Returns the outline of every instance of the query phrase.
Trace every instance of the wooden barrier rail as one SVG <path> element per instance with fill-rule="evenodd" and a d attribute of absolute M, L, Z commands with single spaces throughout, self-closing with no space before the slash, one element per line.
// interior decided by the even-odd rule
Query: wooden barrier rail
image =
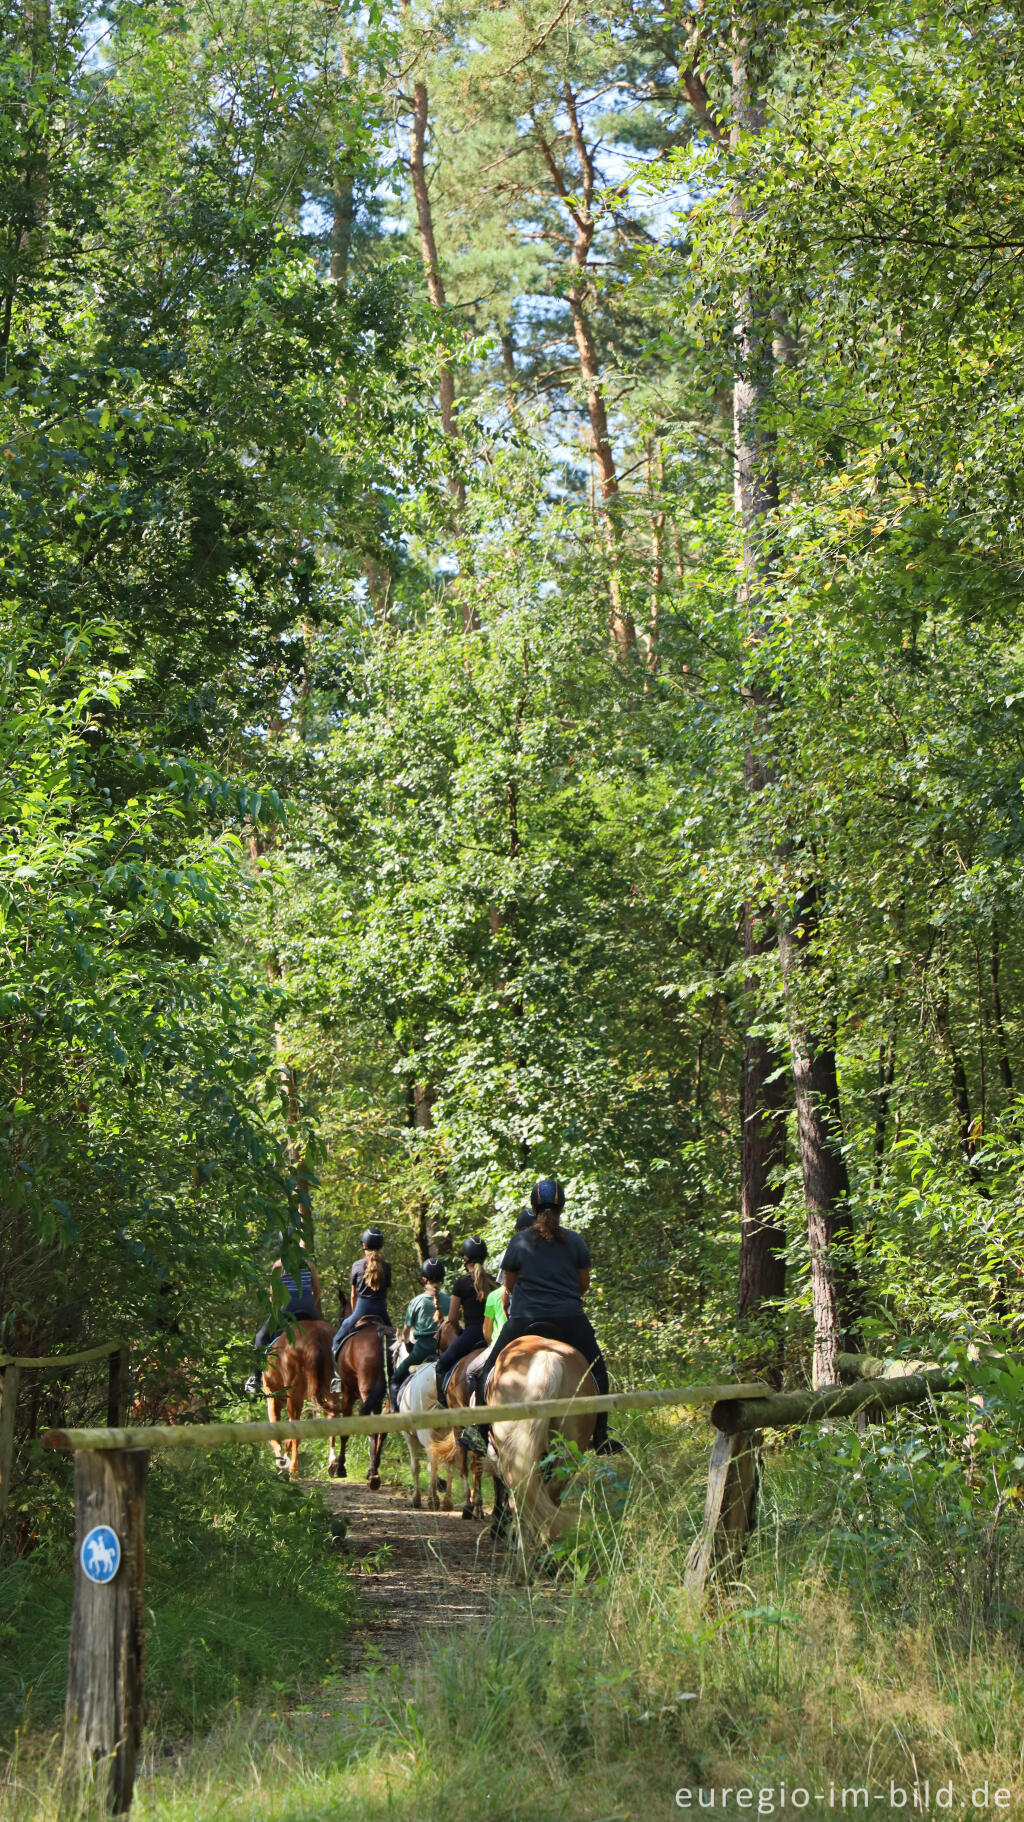
<path fill-rule="evenodd" d="M 446 1429 L 461 1421 L 513 1421 L 595 1411 L 651 1410 L 674 1406 L 710 1407 L 720 1400 L 760 1396 L 766 1388 L 759 1383 L 694 1386 L 475 1408 L 474 1413 L 442 1410 L 272 1422 L 50 1430 L 41 1439 L 48 1447 L 75 1452 L 75 1574 L 61 1787 L 62 1812 L 69 1818 L 98 1803 L 116 1815 L 130 1808 L 141 1735 L 142 1698 L 145 1480 L 152 1451 L 196 1450 L 288 1440 Z M 95 1539 L 96 1561 L 104 1574 L 114 1541 L 119 1559 L 108 1580 L 92 1580 L 85 1561 L 90 1539 Z"/>
<path fill-rule="evenodd" d="M 171 1426 L 140 1426 L 121 1429 L 50 1429 L 40 1438 L 45 1447 L 73 1451 L 202 1449 L 297 1439 L 325 1439 L 333 1435 L 367 1435 L 401 1433 L 430 1428 L 451 1429 L 454 1414 L 446 1408 L 415 1414 L 384 1412 L 369 1416 Z M 723 1401 L 761 1397 L 768 1389 L 760 1382 L 741 1385 L 694 1386 L 618 1394 L 592 1395 L 521 1404 L 479 1407 L 480 1413 L 473 1421 L 507 1421 L 592 1412 L 657 1409 L 669 1406 L 712 1406 Z M 461 1422 L 470 1420 L 469 1413 L 454 1413 Z"/>
<path fill-rule="evenodd" d="M 755 1527 L 760 1474 L 760 1432 L 852 1416 L 875 1417 L 903 1406 L 918 1404 L 965 1385 L 963 1371 L 938 1367 L 935 1363 L 886 1361 L 864 1355 L 840 1354 L 837 1362 L 839 1370 L 859 1379 L 858 1383 L 797 1392 L 760 1394 L 753 1397 L 737 1392 L 713 1405 L 710 1414 L 714 1435 L 702 1529 L 687 1560 L 683 1587 L 694 1596 L 701 1597 L 713 1566 L 727 1574 L 737 1566 Z"/>
<path fill-rule="evenodd" d="M 72 1354 L 46 1357 L 0 1354 L 0 1527 L 5 1519 L 10 1496 L 13 1464 L 16 1410 L 22 1372 L 26 1370 L 52 1370 L 73 1367 L 109 1356 L 107 1405 L 109 1425 L 123 1424 L 127 1409 L 128 1349 L 122 1341 L 113 1341 Z"/>

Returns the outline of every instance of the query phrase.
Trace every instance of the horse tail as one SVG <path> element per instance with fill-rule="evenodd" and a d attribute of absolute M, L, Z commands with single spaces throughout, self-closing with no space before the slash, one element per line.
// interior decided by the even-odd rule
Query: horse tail
<path fill-rule="evenodd" d="M 542 1543 L 549 1543 L 569 1521 L 545 1487 L 540 1465 L 550 1446 L 552 1424 L 550 1418 L 539 1418 L 502 1425 L 496 1421 L 493 1425 L 503 1481 L 515 1498 L 517 1515 L 523 1527 L 537 1536 Z M 531 1402 L 566 1396 L 573 1388 L 566 1387 L 563 1358 L 553 1350 L 539 1349 L 530 1360 L 522 1388 L 516 1388 L 516 1402 Z"/>
<path fill-rule="evenodd" d="M 334 1363 L 331 1347 L 331 1330 L 327 1323 L 309 1324 L 310 1336 L 314 1351 L 311 1376 L 315 1385 L 316 1402 L 323 1409 L 332 1403 L 331 1385 L 334 1374 Z"/>
<path fill-rule="evenodd" d="M 384 1336 L 377 1330 L 379 1346 L 379 1365 L 376 1377 L 369 1391 L 363 1398 L 360 1405 L 361 1414 L 366 1416 L 376 1414 L 381 1411 L 387 1395 L 387 1349 Z"/>

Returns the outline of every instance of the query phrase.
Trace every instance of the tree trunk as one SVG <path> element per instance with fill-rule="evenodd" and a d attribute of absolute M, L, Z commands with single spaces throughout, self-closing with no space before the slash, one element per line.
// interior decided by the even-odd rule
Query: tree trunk
<path fill-rule="evenodd" d="M 810 976 L 813 960 L 812 941 L 817 929 L 818 887 L 811 885 L 805 888 L 790 915 L 782 920 L 778 942 L 789 1018 L 793 1073 L 810 1259 L 814 1326 L 813 1384 L 817 1387 L 836 1383 L 836 1355 L 853 1346 L 858 1300 L 852 1245 L 853 1233 L 847 1170 L 843 1150 L 835 1047 L 815 1032 L 806 1012 L 818 984 Z"/>
<path fill-rule="evenodd" d="M 1009 1094 L 1013 1092 L 1014 1081 L 1005 1026 L 999 981 L 1000 965 L 1000 945 L 997 925 L 993 921 L 990 968 L 994 1022 L 999 1041 L 999 1069 L 1004 1090 Z"/>
<path fill-rule="evenodd" d="M 785 1293 L 785 1227 L 779 1212 L 784 1187 L 779 1179 L 786 1155 L 786 1118 L 789 1096 L 785 1057 L 764 1035 L 747 1034 L 744 1054 L 742 1110 L 741 1236 L 740 1241 L 738 1314 L 743 1318 L 763 1304 L 778 1301 Z M 775 941 L 774 927 L 766 937 L 757 938 L 748 907 L 744 916 L 744 945 L 747 958 L 765 954 Z M 756 992 L 759 982 L 753 977 L 747 982 L 749 992 Z"/>
<path fill-rule="evenodd" d="M 610 633 L 620 657 L 637 648 L 635 623 L 623 602 L 618 511 L 619 484 L 610 438 L 598 354 L 587 307 L 589 284 L 588 264 L 596 226 L 593 208 L 597 185 L 596 167 L 579 120 L 575 94 L 567 83 L 563 91 L 571 137 L 581 169 L 581 184 L 571 186 L 564 177 L 552 150 L 534 118 L 538 143 L 557 192 L 573 220 L 575 235 L 571 255 L 572 277 L 566 292 L 584 388 L 601 499 L 601 518 L 609 564 Z"/>

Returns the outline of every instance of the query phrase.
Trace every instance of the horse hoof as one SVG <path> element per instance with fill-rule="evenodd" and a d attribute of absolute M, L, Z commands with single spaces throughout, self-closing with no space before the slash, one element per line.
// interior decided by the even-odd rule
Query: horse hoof
<path fill-rule="evenodd" d="M 422 1510 L 422 1500 L 420 1495 L 416 1494 L 413 1498 L 412 1503 L 412 1510 Z"/>
<path fill-rule="evenodd" d="M 367 1481 L 369 1488 L 376 1490 L 380 1488 L 381 1484 L 381 1480 L 379 1475 L 369 1475 Z"/>
<path fill-rule="evenodd" d="M 472 1505 L 465 1505 L 462 1509 L 461 1516 L 463 1520 L 471 1520 L 474 1515 Z"/>
<path fill-rule="evenodd" d="M 344 1476 L 344 1470 L 338 1462 L 330 1462 L 328 1465 L 328 1476 L 332 1479 L 337 1479 Z"/>

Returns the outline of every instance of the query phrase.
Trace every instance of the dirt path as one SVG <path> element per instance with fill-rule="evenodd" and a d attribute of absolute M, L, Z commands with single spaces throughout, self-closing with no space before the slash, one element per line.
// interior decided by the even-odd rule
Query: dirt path
<path fill-rule="evenodd" d="M 355 1638 L 362 1653 L 382 1663 L 407 1662 L 419 1652 L 422 1635 L 442 1640 L 482 1621 L 492 1608 L 498 1581 L 508 1576 L 508 1556 L 504 1544 L 493 1544 L 486 1524 L 463 1519 L 458 1508 L 449 1513 L 412 1510 L 408 1486 L 386 1486 L 372 1492 L 362 1480 L 336 1482 L 312 1481 L 305 1484 L 321 1493 L 329 1512 L 343 1514 L 349 1524 L 345 1547 L 361 1572 L 354 1578 L 364 1602 L 364 1615 Z"/>

